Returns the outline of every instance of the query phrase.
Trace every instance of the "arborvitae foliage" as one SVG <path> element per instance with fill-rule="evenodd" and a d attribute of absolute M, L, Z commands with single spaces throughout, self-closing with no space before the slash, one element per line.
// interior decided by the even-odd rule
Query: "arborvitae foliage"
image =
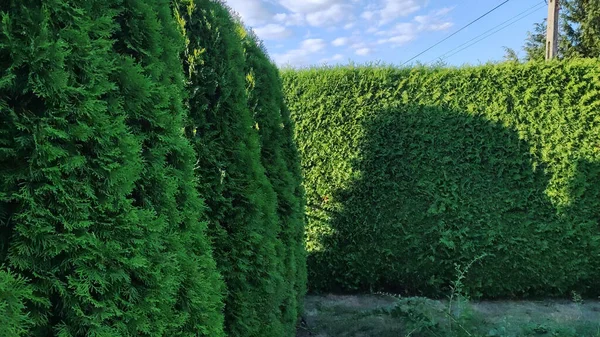
<path fill-rule="evenodd" d="M 303 298 L 305 294 L 306 274 L 305 267 L 303 190 L 301 184 L 298 153 L 293 140 L 293 127 L 284 100 L 281 81 L 277 67 L 270 60 L 260 41 L 252 34 L 248 34 L 240 24 L 238 31 L 241 35 L 246 57 L 246 83 L 249 107 L 256 123 L 255 127 L 259 131 L 261 147 L 261 159 L 269 180 L 277 195 L 279 221 L 281 228 L 281 238 L 285 247 L 284 258 L 285 273 L 284 278 L 286 282 L 282 289 L 284 297 L 282 318 L 287 328 L 292 329 L 302 309 Z M 290 330 L 286 335 L 292 336 L 294 331 Z"/>
<path fill-rule="evenodd" d="M 158 253 L 150 262 L 156 265 L 136 274 L 140 282 L 159 286 L 159 291 L 146 293 L 142 298 L 150 310 L 155 306 L 167 307 L 157 312 L 154 324 L 164 324 L 165 329 L 159 333 L 169 336 L 222 336 L 221 295 L 223 289 L 205 232 L 206 223 L 199 222 L 203 214 L 203 205 L 198 197 L 194 172 L 195 155 L 193 149 L 183 135 L 183 121 L 188 111 L 184 110 L 185 82 L 180 56 L 186 46 L 173 17 L 169 0 L 137 1 L 125 1 L 122 13 L 118 18 L 120 28 L 114 48 L 120 55 L 118 85 L 125 95 L 124 100 L 128 117 L 127 122 L 143 149 L 141 154 L 144 164 L 141 174 L 141 179 L 137 181 L 133 193 L 135 205 L 156 215 L 154 219 L 145 223 L 152 237 L 158 237 L 155 243 L 147 248 Z M 158 335 L 155 329 L 152 335 Z"/>
<path fill-rule="evenodd" d="M 12 1 L 4 4 L 0 39 L 2 58 L 2 79 L 0 86 L 0 200 L 3 209 L 0 213 L 6 263 L 16 272 L 29 278 L 37 299 L 26 304 L 35 326 L 30 335 L 119 335 L 119 328 L 107 324 L 122 315 L 122 308 L 133 302 L 127 293 L 129 261 L 140 259 L 140 251 L 134 247 L 124 250 L 130 243 L 135 211 L 126 197 L 131 190 L 141 168 L 140 147 L 127 129 L 121 103 L 110 78 L 116 68 L 110 37 L 114 30 L 115 2 L 106 1 L 70 2 L 59 1 L 29 2 Z"/>
<path fill-rule="evenodd" d="M 26 309 L 33 325 L 26 336 L 217 336 L 221 335 L 220 284 L 200 219 L 202 205 L 195 190 L 192 166 L 195 160 L 192 149 L 181 134 L 183 110 L 183 78 L 178 56 L 183 46 L 167 1 L 74 1 L 51 0 L 38 2 L 7 1 L 1 4 L 0 56 L 0 259 L 16 273 L 30 279 L 32 296 L 25 296 Z"/>
<path fill-rule="evenodd" d="M 313 290 L 384 290 L 432 296 L 445 294 L 456 275 L 456 265 L 464 266 L 483 254 L 488 254 L 471 267 L 463 283 L 471 295 L 490 297 L 533 296 L 563 296 L 574 290 L 595 297 L 600 295 L 600 137 L 600 63 L 590 60 L 577 60 L 572 62 L 516 63 L 460 68 L 332 68 L 285 72 L 283 77 L 287 99 L 296 126 L 295 133 L 301 153 L 308 204 L 307 247 L 309 254 L 309 282 Z"/>
<path fill-rule="evenodd" d="M 249 110 L 245 86 L 245 59 L 240 39 L 236 31 L 236 24 L 226 7 L 219 2 L 206 0 L 183 0 L 176 2 L 180 25 L 187 38 L 187 49 L 183 59 L 188 82 L 190 115 L 185 128 L 186 135 L 192 142 L 197 153 L 196 173 L 200 183 L 199 192 L 206 198 L 209 229 L 213 239 L 217 264 L 226 282 L 228 294 L 225 309 L 226 330 L 229 336 L 284 336 L 290 333 L 287 292 L 284 258 L 286 251 L 281 239 L 282 234 L 277 215 L 277 197 L 265 174 L 265 170 L 261 163 L 259 137 Z"/>
<path fill-rule="evenodd" d="M 13 337 L 26 336 L 31 323 L 26 311 L 24 302 L 32 297 L 32 293 L 31 289 L 22 278 L 14 275 L 8 271 L 4 270 L 0 270 L 0 336 Z"/>

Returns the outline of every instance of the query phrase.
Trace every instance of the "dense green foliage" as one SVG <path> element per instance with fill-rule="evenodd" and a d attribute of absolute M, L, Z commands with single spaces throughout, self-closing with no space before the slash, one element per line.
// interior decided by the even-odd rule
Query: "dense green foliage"
<path fill-rule="evenodd" d="M 561 3 L 563 19 L 562 29 L 571 48 L 569 52 L 571 56 L 596 58 L 600 57 L 600 1 L 596 0 L 563 0 Z"/>
<path fill-rule="evenodd" d="M 561 5 L 559 21 L 560 32 L 559 33 L 559 58 L 596 58 L 600 57 L 600 1 L 596 0 L 562 0 L 560 4 Z M 544 21 L 535 24 L 533 32 L 529 32 L 526 42 L 523 48 L 526 54 L 525 59 L 529 61 L 534 60 L 542 60 L 545 58 L 546 38 L 546 31 L 547 23 L 545 19 Z"/>
<path fill-rule="evenodd" d="M 152 329 L 150 335 L 181 336 L 219 336 L 223 334 L 223 323 L 221 298 L 223 289 L 222 281 L 217 273 L 209 242 L 205 234 L 206 223 L 200 221 L 204 207 L 198 195 L 194 170 L 196 158 L 193 148 L 183 135 L 182 130 L 187 113 L 183 103 L 186 95 L 185 80 L 180 56 L 185 47 L 183 38 L 174 20 L 169 0 L 125 1 L 122 14 L 117 18 L 120 28 L 114 48 L 121 56 L 118 83 L 123 93 L 128 125 L 142 146 L 141 153 L 143 165 L 140 178 L 133 189 L 134 205 L 152 212 L 156 220 L 149 222 L 143 245 L 147 245 L 145 251 L 156 251 L 154 267 L 147 266 L 145 271 L 140 270 L 134 275 L 141 282 L 160 285 L 159 293 L 150 292 L 143 296 L 144 301 L 160 307 L 156 314 L 161 320 L 154 319 L 150 324 L 165 324 L 165 330 Z M 155 244 L 148 239 L 156 236 Z M 134 310 L 141 310 L 139 304 Z"/>
<path fill-rule="evenodd" d="M 206 224 L 199 221 L 204 209 L 195 187 L 193 149 L 181 133 L 185 111 L 182 101 L 185 93 L 180 57 L 184 45 L 167 0 L 62 1 L 49 0 L 32 2 L 4 1 L 0 6 L 2 21 L 0 33 L 0 262 L 10 268 L 15 277 L 3 272 L 0 281 L 0 295 L 8 301 L 0 305 L 1 318 L 13 322 L 1 325 L 2 335 L 56 336 L 222 336 L 222 286 L 205 232 Z M 19 331 L 23 318 L 19 312 L 27 312 L 27 331 Z M 23 276 L 29 280 L 28 288 L 23 288 Z"/>
<path fill-rule="evenodd" d="M 304 239 L 304 197 L 301 182 L 300 162 L 293 138 L 293 128 L 288 110 L 284 103 L 282 84 L 278 70 L 268 57 L 261 43 L 253 34 L 248 34 L 240 27 L 246 58 L 246 82 L 249 108 L 254 118 L 260 136 L 261 160 L 267 172 L 267 176 L 277 195 L 277 213 L 281 227 L 280 237 L 284 247 L 283 261 L 284 265 L 284 280 L 287 281 L 281 289 L 284 295 L 282 306 L 284 310 L 282 318 L 288 328 L 293 328 L 298 316 L 302 312 L 306 281 L 306 273 Z M 286 335 L 293 335 L 293 331 L 287 331 Z"/>
<path fill-rule="evenodd" d="M 184 69 L 187 75 L 189 98 L 189 117 L 186 122 L 185 133 L 192 143 L 197 153 L 196 174 L 199 181 L 199 191 L 206 199 L 209 230 L 214 243 L 217 265 L 225 280 L 227 288 L 225 304 L 225 328 L 229 336 L 292 336 L 298 315 L 299 298 L 304 293 L 303 252 L 303 215 L 299 168 L 296 150 L 293 146 L 289 116 L 282 115 L 283 97 L 277 70 L 270 64 L 255 40 L 245 40 L 242 45 L 244 30 L 224 5 L 217 1 L 182 0 L 177 3 L 177 15 L 181 28 L 185 35 L 187 48 L 184 54 Z M 261 72 L 254 85 L 246 90 L 246 73 L 251 78 L 253 70 Z"/>
<path fill-rule="evenodd" d="M 9 272 L 4 270 L 0 270 L 0 336 L 15 337 L 25 335 L 31 323 L 28 318 L 25 308 L 25 301 L 30 299 L 32 295 L 31 289 L 27 286 L 22 278 L 17 278 Z"/>
<path fill-rule="evenodd" d="M 463 266 L 481 255 L 488 254 L 471 267 L 464 281 L 466 292 L 490 298 L 516 296 L 563 295 L 572 290 L 598 296 L 600 274 L 600 73 L 598 61 L 564 62 L 490 65 L 470 68 L 338 68 L 286 71 L 283 76 L 287 102 L 296 125 L 295 134 L 301 154 L 308 210 L 307 236 L 309 287 L 314 291 L 392 290 L 438 296 L 447 291 L 458 264 Z"/>

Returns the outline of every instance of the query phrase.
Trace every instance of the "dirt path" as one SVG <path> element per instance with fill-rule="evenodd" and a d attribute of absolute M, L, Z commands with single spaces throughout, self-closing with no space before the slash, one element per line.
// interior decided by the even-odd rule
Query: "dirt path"
<path fill-rule="evenodd" d="M 587 337 L 600 337 L 600 301 L 522 301 L 474 302 L 454 304 L 450 309 L 447 301 L 435 301 L 422 298 L 401 299 L 388 296 L 369 295 L 355 296 L 348 296 L 326 295 L 328 296 L 307 296 L 303 326 L 299 330 L 298 337 L 383 337 L 400 336 L 423 337 L 470 336 L 508 337 L 530 336 Z"/>

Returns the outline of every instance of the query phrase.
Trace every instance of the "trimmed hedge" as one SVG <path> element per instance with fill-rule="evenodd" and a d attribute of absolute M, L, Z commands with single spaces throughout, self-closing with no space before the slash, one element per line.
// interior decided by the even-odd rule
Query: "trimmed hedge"
<path fill-rule="evenodd" d="M 246 58 L 246 88 L 248 96 L 248 105 L 256 123 L 255 127 L 260 135 L 261 161 L 266 170 L 267 176 L 277 195 L 277 213 L 281 229 L 280 237 L 283 243 L 284 280 L 286 280 L 283 288 L 284 300 L 280 305 L 283 309 L 282 319 L 288 329 L 285 336 L 293 336 L 296 321 L 303 309 L 303 303 L 306 292 L 306 257 L 304 245 L 304 193 L 301 183 L 300 161 L 293 137 L 293 126 L 284 99 L 281 81 L 277 67 L 271 62 L 263 45 L 253 33 L 248 33 L 239 25 L 238 30 L 241 36 Z"/>
<path fill-rule="evenodd" d="M 210 234 L 213 240 L 218 267 L 226 283 L 225 327 L 228 336 L 292 336 L 299 313 L 298 308 L 304 287 L 302 243 L 303 217 L 301 190 L 296 149 L 293 147 L 289 120 L 279 116 L 283 101 L 277 70 L 270 64 L 255 40 L 242 41 L 243 27 L 224 4 L 218 1 L 194 0 L 178 1 L 177 18 L 186 37 L 187 49 L 183 58 L 188 84 L 190 114 L 185 126 L 185 135 L 190 139 L 197 153 L 196 174 L 200 182 L 199 191 L 206 199 Z M 256 80 L 256 86 L 247 88 L 246 79 L 254 68 L 266 73 Z"/>
<path fill-rule="evenodd" d="M 305 256 L 303 243 L 304 211 L 299 158 L 294 144 L 291 120 L 283 102 L 282 82 L 257 38 L 245 35 L 243 26 L 222 2 L 209 0 L 108 0 L 72 1 L 47 0 L 34 2 L 5 1 L 0 4 L 0 285 L 0 336 L 145 336 L 216 337 L 293 336 L 306 288 Z"/>
<path fill-rule="evenodd" d="M 8 290 L 9 307 L 0 307 L 15 326 L 1 324 L 13 335 L 48 336 L 222 336 L 222 286 L 205 232 L 206 223 L 198 222 L 204 208 L 195 188 L 193 165 L 196 160 L 192 148 L 182 135 L 185 93 L 180 57 L 184 45 L 167 0 L 57 1 L 32 2 L 6 1 L 1 4 L 0 54 L 0 261 L 13 271 L 15 282 L 6 273 L 0 280 L 1 294 Z M 31 327 L 19 330 L 19 309 L 28 313 L 27 320 Z M 29 280 L 31 295 L 21 290 L 23 276 Z M 19 299 L 27 310 L 20 309 Z"/>
<path fill-rule="evenodd" d="M 155 266 L 144 270 L 142 264 L 134 276 L 134 281 L 159 285 L 160 288 L 142 295 L 144 305 L 148 305 L 151 320 L 147 322 L 149 335 L 218 337 L 223 335 L 223 301 L 224 285 L 216 267 L 207 233 L 207 222 L 203 221 L 205 207 L 196 188 L 199 182 L 195 176 L 194 164 L 197 160 L 193 147 L 185 138 L 183 132 L 188 112 L 185 102 L 187 95 L 181 57 L 185 49 L 184 39 L 175 22 L 170 0 L 134 1 L 124 1 L 121 14 L 116 19 L 120 29 L 116 34 L 115 50 L 121 57 L 117 83 L 124 94 L 124 106 L 127 113 L 127 122 L 137 141 L 142 145 L 140 153 L 143 164 L 140 178 L 133 189 L 134 205 L 148 210 L 155 219 L 145 223 L 147 232 L 142 247 L 156 255 L 150 261 Z M 146 309 L 138 303 L 132 310 L 136 313 Z M 149 238 L 157 237 L 153 244 Z"/>
<path fill-rule="evenodd" d="M 296 125 L 295 135 L 301 153 L 308 207 L 307 241 L 310 290 L 315 291 L 349 291 L 382 290 L 437 296 L 446 293 L 456 276 L 456 266 L 462 268 L 481 255 L 487 255 L 471 267 L 464 282 L 470 294 L 490 298 L 520 296 L 559 296 L 574 291 L 597 297 L 600 282 L 600 63 L 593 59 L 568 62 L 504 64 L 448 69 L 426 68 L 403 69 L 376 67 L 310 69 L 285 72 L 283 77 L 287 102 Z"/>

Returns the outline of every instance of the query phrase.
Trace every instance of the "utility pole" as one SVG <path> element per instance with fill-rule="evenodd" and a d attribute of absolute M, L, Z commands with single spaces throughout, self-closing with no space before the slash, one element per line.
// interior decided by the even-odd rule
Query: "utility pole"
<path fill-rule="evenodd" d="M 559 10 L 560 6 L 559 1 L 561 0 L 547 0 L 548 2 L 547 34 L 546 49 L 546 60 L 550 60 L 555 58 L 558 53 L 558 38 Z"/>

